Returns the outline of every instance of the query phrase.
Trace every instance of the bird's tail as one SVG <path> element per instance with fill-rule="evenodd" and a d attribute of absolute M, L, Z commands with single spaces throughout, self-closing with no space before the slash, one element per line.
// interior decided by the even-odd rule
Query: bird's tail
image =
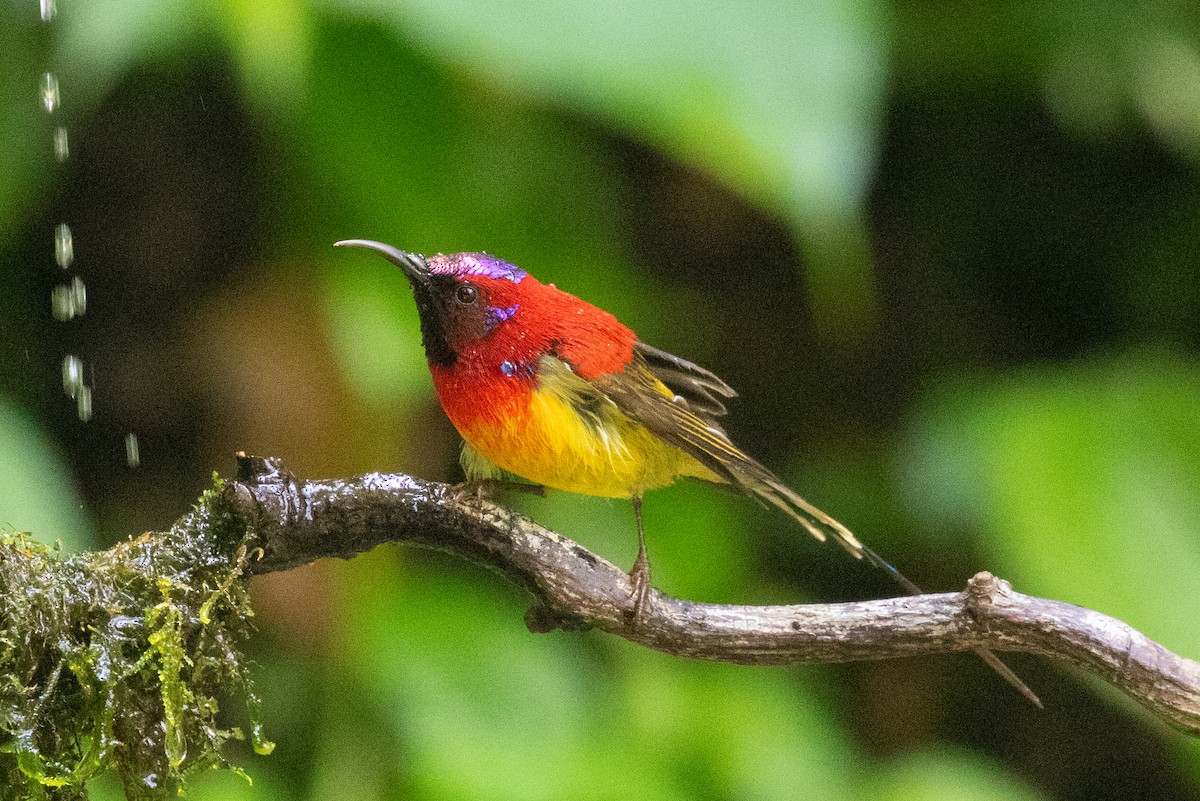
<path fill-rule="evenodd" d="M 743 489 L 767 504 L 777 507 L 796 520 L 814 537 L 820 541 L 825 541 L 831 536 L 854 557 L 865 561 L 887 572 L 910 595 L 920 595 L 924 592 L 875 551 L 864 544 L 844 525 L 809 502 L 771 475 L 769 479 L 758 476 L 737 476 Z M 974 652 L 989 666 L 1037 707 L 1044 708 L 1040 699 L 1021 679 L 990 650 L 975 647 Z"/>
<path fill-rule="evenodd" d="M 832 536 L 836 542 L 857 559 L 862 559 L 888 573 L 908 594 L 919 595 L 924 592 L 876 552 L 861 542 L 847 527 L 806 500 L 773 476 L 769 479 L 747 476 L 742 486 L 760 500 L 781 510 L 796 520 L 815 538 L 823 542 Z"/>

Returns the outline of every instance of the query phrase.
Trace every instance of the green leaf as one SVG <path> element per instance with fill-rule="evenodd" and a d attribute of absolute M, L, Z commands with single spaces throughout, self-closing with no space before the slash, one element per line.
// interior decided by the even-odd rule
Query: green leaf
<path fill-rule="evenodd" d="M 760 0 L 724 6 L 693 0 L 662 2 L 561 3 L 548 0 L 512 0 L 489 4 L 484 15 L 478 3 L 461 0 L 411 0 L 405 3 L 347 0 L 344 6 L 370 8 L 396 23 L 398 32 L 413 33 L 448 62 L 515 90 L 552 98 L 586 109 L 635 131 L 680 157 L 714 172 L 744 193 L 782 208 L 817 210 L 831 202 L 844 214 L 860 201 L 873 163 L 875 129 L 882 97 L 886 44 L 882 5 L 865 0 L 855 2 Z"/>

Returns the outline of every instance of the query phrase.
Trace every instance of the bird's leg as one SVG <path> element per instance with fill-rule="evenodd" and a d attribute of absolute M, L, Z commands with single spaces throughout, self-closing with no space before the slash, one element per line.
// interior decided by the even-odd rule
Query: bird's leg
<path fill-rule="evenodd" d="M 638 538 L 638 553 L 632 568 L 629 573 L 632 587 L 633 606 L 632 615 L 633 623 L 636 625 L 643 609 L 647 607 L 650 599 L 651 585 L 651 575 L 645 545 L 642 515 L 642 503 L 640 495 L 632 498 L 636 522 Z"/>

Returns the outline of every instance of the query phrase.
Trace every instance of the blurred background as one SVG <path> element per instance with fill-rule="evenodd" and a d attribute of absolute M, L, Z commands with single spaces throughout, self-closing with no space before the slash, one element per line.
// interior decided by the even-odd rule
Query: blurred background
<path fill-rule="evenodd" d="M 296 474 L 316 478 L 388 470 L 459 481 L 458 439 L 433 399 L 406 281 L 380 258 L 330 248 L 337 238 L 373 238 L 425 253 L 487 249 L 615 313 L 649 342 L 708 366 L 741 391 L 726 426 L 734 438 L 929 590 L 958 590 L 976 570 L 991 569 L 1022 591 L 1072 602 L 1121 618 L 1180 654 L 1200 657 L 1200 163 L 1200 14 L 1191 0 L 939 3 L 928 0 L 793 0 L 609 2 L 422 0 L 159 0 L 8 0 L 0 13 L 0 525 L 84 550 L 173 523 L 238 450 L 281 457 Z M 259 636 L 251 644 L 273 756 L 231 752 L 254 780 L 213 774 L 191 785 L 195 799 L 1176 799 L 1200 798 L 1200 747 L 1090 676 L 1018 654 L 1008 660 L 1047 703 L 1039 713 L 973 657 L 953 656 L 841 666 L 752 669 L 675 660 L 597 633 L 531 636 L 521 622 L 527 598 L 478 568 L 413 549 L 389 548 L 254 581 Z M 645 519 L 657 586 L 674 595 L 722 603 L 834 602 L 895 594 L 888 580 L 749 501 L 696 485 L 648 495 Z M 629 504 L 555 494 L 511 501 L 539 520 L 626 566 L 636 550 Z M 94 798 L 117 799 L 115 783 L 98 781 Z"/>

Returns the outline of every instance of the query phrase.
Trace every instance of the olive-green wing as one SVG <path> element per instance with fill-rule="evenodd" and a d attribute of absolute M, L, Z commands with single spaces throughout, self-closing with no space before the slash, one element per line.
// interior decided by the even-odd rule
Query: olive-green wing
<path fill-rule="evenodd" d="M 856 558 L 866 557 L 895 573 L 893 568 L 864 547 L 849 529 L 795 493 L 768 469 L 736 446 L 714 418 L 726 410 L 715 396 L 732 397 L 735 392 L 713 374 L 686 361 L 638 343 L 633 359 L 624 371 L 597 379 L 596 386 L 626 415 L 666 442 L 681 449 L 728 483 L 761 500 L 779 508 L 800 522 L 811 535 L 823 542 L 830 534 Z"/>
<path fill-rule="evenodd" d="M 634 346 L 635 354 L 640 355 L 649 371 L 675 394 L 676 398 L 684 401 L 689 409 L 704 417 L 723 416 L 727 411 L 721 399 L 737 397 L 736 391 L 713 373 L 691 362 L 636 340 Z"/>

